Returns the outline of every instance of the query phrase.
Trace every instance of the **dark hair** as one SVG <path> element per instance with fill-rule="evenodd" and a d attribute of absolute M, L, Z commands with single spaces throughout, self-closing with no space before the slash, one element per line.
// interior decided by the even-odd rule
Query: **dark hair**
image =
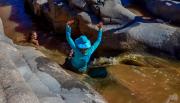
<path fill-rule="evenodd" d="M 35 31 L 31 31 L 31 35 L 34 33 L 38 33 Z"/>

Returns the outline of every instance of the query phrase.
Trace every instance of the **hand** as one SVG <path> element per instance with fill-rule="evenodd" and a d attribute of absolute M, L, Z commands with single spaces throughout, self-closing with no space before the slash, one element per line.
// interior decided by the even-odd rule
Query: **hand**
<path fill-rule="evenodd" d="M 68 25 L 72 25 L 74 22 L 74 20 L 69 20 L 67 23 Z"/>
<path fill-rule="evenodd" d="M 97 26 L 100 30 L 103 26 L 103 22 L 99 22 L 99 24 L 97 24 Z"/>

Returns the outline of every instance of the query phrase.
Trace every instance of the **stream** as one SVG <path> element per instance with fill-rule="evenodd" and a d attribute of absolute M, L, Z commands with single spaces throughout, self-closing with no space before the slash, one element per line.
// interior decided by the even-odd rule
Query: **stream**
<path fill-rule="evenodd" d="M 103 78 L 93 78 L 89 76 L 85 75 L 80 75 L 67 70 L 67 71 L 81 80 L 86 82 L 93 86 L 100 94 L 104 96 L 106 100 L 110 103 L 180 103 L 180 61 L 172 59 L 159 57 L 144 53 L 123 53 L 113 59 L 117 62 L 113 65 L 106 66 L 108 73 L 107 77 Z M 0 16 L 2 19 L 4 24 L 5 32 L 10 38 L 17 42 L 22 41 L 26 39 L 24 35 L 28 35 L 29 31 L 30 31 L 34 28 L 38 28 L 40 35 L 41 39 L 39 43 L 43 45 L 39 50 L 46 54 L 48 57 L 62 65 L 66 57 L 66 54 L 64 54 L 65 48 L 61 51 L 57 50 L 58 47 L 62 48 L 64 42 L 63 40 L 62 45 L 54 46 L 50 46 L 57 43 L 59 39 L 52 37 L 56 35 L 48 35 L 49 32 L 41 30 L 39 26 L 36 22 L 38 20 L 33 20 L 31 16 L 30 16 L 25 12 L 23 0 L 0 0 Z M 151 16 L 140 8 L 136 6 L 131 6 L 127 8 L 139 16 L 143 16 L 151 19 Z M 103 64 L 106 60 L 100 57 L 97 61 Z"/>

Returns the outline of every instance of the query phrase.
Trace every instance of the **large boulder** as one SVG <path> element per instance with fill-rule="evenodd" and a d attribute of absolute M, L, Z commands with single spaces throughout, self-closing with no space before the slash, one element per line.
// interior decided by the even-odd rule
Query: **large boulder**
<path fill-rule="evenodd" d="M 171 21 L 176 22 L 180 22 L 180 13 L 179 15 L 180 9 L 180 1 L 178 0 L 136 0 L 138 1 L 142 1 L 140 2 L 144 1 L 145 4 L 148 10 L 154 14 L 161 17 L 162 18 L 169 20 L 171 23 Z"/>
<path fill-rule="evenodd" d="M 122 27 L 119 25 L 106 25 L 104 26 L 104 30 L 103 39 L 101 47 L 105 49 L 122 50 L 127 48 L 129 47 L 125 47 L 122 45 L 130 46 L 130 49 L 134 47 L 135 46 L 137 46 L 138 49 L 141 43 L 145 45 L 147 47 L 155 48 L 166 52 L 171 54 L 172 55 L 178 56 L 179 52 L 180 44 L 179 34 L 180 34 L 179 28 L 178 28 L 168 25 L 156 22 L 150 22 L 146 20 L 139 18 L 140 19 L 135 19 L 134 22 L 131 23 L 124 27 Z M 80 30 L 83 34 L 87 34 L 88 36 L 94 40 L 97 36 L 97 28 L 89 22 L 91 22 L 90 16 L 85 12 L 83 12 L 79 14 L 80 22 Z"/>
<path fill-rule="evenodd" d="M 156 48 L 157 49 L 162 50 L 171 54 L 172 55 L 178 56 L 179 55 L 180 43 L 180 38 L 179 33 L 180 35 L 180 30 L 178 28 L 162 24 L 158 23 L 152 23 L 138 22 L 126 28 L 125 32 L 124 30 L 123 32 L 127 33 L 130 37 L 142 43 L 144 43 L 152 48 Z"/>
<path fill-rule="evenodd" d="M 10 39 L 6 37 L 2 29 L 1 29 L 0 34 L 1 39 L 0 42 L 0 78 L 1 78 L 0 82 L 0 86 L 2 91 L 0 94 L 2 98 L 1 99 L 1 103 L 24 103 L 26 100 L 26 103 L 39 103 L 39 101 L 37 97 L 32 90 L 25 81 L 23 77 L 18 70 L 15 63 L 12 59 L 13 58 L 11 53 L 16 52 L 17 50 L 12 43 Z M 0 28 L 4 28 L 2 22 L 0 22 Z M 0 20 L 1 21 L 1 18 Z M 17 59 L 18 61 L 18 58 Z"/>
<path fill-rule="evenodd" d="M 26 102 L 27 103 L 39 103 L 39 101 L 37 97 L 33 92 L 31 89 L 24 80 L 23 78 L 17 69 L 12 61 L 7 58 L 1 53 L 0 63 L 1 65 L 1 71 L 0 69 L 1 76 L 0 74 L 1 78 L 1 85 L 3 89 L 3 90 L 6 95 L 4 95 L 4 98 L 6 98 L 4 102 L 1 103 L 24 103 L 25 100 Z"/>
<path fill-rule="evenodd" d="M 135 17 L 135 15 L 126 9 L 120 4 L 119 4 L 117 0 L 105 0 L 107 1 L 102 0 L 94 2 L 94 0 L 90 0 L 83 4 L 85 5 L 84 8 L 87 4 L 90 8 L 89 7 L 89 11 L 94 13 L 95 14 L 97 18 L 99 18 L 103 20 L 105 24 L 115 24 L 122 25 L 122 26 L 132 21 Z M 78 0 L 79 2 L 82 1 L 81 2 L 84 0 Z M 86 9 L 83 9 L 83 11 L 86 11 Z"/>

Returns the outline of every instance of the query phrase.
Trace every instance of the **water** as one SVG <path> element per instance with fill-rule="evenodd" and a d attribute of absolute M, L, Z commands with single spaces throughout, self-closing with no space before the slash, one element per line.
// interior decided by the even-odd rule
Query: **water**
<path fill-rule="evenodd" d="M 85 81 L 87 81 L 93 86 L 107 99 L 109 103 L 179 103 L 180 101 L 179 97 L 180 95 L 180 62 L 178 61 L 164 59 L 153 56 L 147 56 L 141 55 L 137 57 L 135 56 L 137 55 L 129 55 L 130 58 L 131 56 L 135 58 L 136 62 L 139 62 L 139 64 L 145 64 L 142 66 L 137 66 L 132 64 L 134 63 L 130 63 L 130 65 L 121 63 L 118 65 L 107 67 L 110 76 L 103 79 L 98 79 L 86 78 Z M 120 58 L 123 59 L 123 57 Z"/>

